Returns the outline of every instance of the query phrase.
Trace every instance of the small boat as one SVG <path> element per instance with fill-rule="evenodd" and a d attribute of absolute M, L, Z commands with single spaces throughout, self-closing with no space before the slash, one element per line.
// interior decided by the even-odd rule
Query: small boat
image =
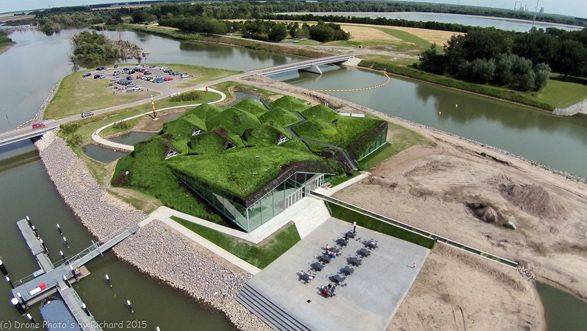
<path fill-rule="evenodd" d="M 67 330 L 82 330 L 70 311 L 62 300 L 54 297 L 48 297 L 43 303 L 40 309 L 44 322 L 43 324 L 48 331 Z"/>

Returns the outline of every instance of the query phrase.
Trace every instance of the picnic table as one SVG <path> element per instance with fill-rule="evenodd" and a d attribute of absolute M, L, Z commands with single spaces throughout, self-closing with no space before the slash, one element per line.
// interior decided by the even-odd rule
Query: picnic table
<path fill-rule="evenodd" d="M 351 266 L 347 265 L 341 269 L 340 272 L 348 276 L 349 275 L 350 275 L 354 272 L 354 268 L 350 267 Z"/>
<path fill-rule="evenodd" d="M 360 256 L 365 257 L 369 256 L 371 253 L 368 249 L 364 248 L 362 248 L 357 251 L 357 252 Z"/>
<path fill-rule="evenodd" d="M 318 259 L 319 261 L 324 263 L 328 263 L 330 262 L 332 258 L 331 256 L 327 254 L 324 254 L 318 257 Z"/>
<path fill-rule="evenodd" d="M 348 263 L 354 266 L 360 266 L 362 263 L 361 259 L 360 259 L 357 257 L 349 257 L 347 260 Z"/>
<path fill-rule="evenodd" d="M 348 242 L 349 241 L 343 238 L 338 238 L 336 242 L 338 245 L 343 246 L 341 247 L 347 246 Z"/>
<path fill-rule="evenodd" d="M 378 246 L 378 242 L 372 239 L 371 240 L 365 241 L 364 244 L 367 248 L 372 249 L 376 249 Z"/>
<path fill-rule="evenodd" d="M 324 267 L 325 266 L 321 263 L 319 262 L 315 262 L 311 264 L 311 268 L 316 271 L 321 271 Z"/>
<path fill-rule="evenodd" d="M 338 284 L 342 283 L 345 279 L 346 278 L 342 276 L 339 274 L 335 274 L 337 275 L 330 276 L 329 279 L 336 284 Z"/>

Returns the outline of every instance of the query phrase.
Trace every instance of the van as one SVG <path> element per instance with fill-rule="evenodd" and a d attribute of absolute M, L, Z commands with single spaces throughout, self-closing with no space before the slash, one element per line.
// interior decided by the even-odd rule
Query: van
<path fill-rule="evenodd" d="M 95 114 L 92 112 L 82 112 L 81 114 L 81 118 L 85 118 L 93 116 Z"/>

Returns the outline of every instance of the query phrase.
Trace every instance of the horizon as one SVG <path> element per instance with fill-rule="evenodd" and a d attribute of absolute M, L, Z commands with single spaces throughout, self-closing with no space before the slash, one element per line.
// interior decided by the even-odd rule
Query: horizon
<path fill-rule="evenodd" d="M 527 7 L 529 12 L 533 12 L 537 7 L 538 11 L 543 6 L 545 14 L 556 14 L 587 19 L 587 3 L 582 0 L 568 0 L 564 1 L 552 0 L 538 0 L 535 2 L 532 0 L 444 0 L 440 1 L 436 0 L 410 0 L 409 2 L 424 2 L 440 4 L 449 4 L 466 6 L 483 7 L 506 9 L 514 9 L 514 4 L 518 9 L 521 5 Z M 103 4 L 117 3 L 122 1 L 109 0 L 23 0 L 5 0 L 0 3 L 0 14 L 41 9 L 66 7 Z M 134 3 L 141 2 L 141 0 L 126 0 L 125 3 Z"/>

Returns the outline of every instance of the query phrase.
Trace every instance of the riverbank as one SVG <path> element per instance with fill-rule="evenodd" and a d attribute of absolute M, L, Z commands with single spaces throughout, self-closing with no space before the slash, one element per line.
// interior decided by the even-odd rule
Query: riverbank
<path fill-rule="evenodd" d="M 221 44 L 242 47 L 254 50 L 280 54 L 290 55 L 313 58 L 323 57 L 332 55 L 332 54 L 315 50 L 307 47 L 300 47 L 288 46 L 276 43 L 265 42 L 223 35 L 213 35 L 189 33 L 182 32 L 173 28 L 128 24 L 123 27 L 129 30 L 140 32 L 148 33 L 171 38 L 182 41 L 204 42 Z"/>
<path fill-rule="evenodd" d="M 436 143 L 435 147 L 425 146 L 411 148 L 384 162 L 372 172 L 374 176 L 339 193 L 338 197 L 362 207 L 474 246 L 492 253 L 518 260 L 527 265 L 539 276 L 555 280 L 568 291 L 583 299 L 587 298 L 587 276 L 581 272 L 587 268 L 587 259 L 581 254 L 585 249 L 582 237 L 587 230 L 581 215 L 587 214 L 587 186 L 585 180 L 548 169 L 519 157 L 483 144 L 394 117 L 332 96 L 261 77 L 248 78 L 263 88 L 295 93 L 345 111 L 363 112 L 380 117 L 413 130 Z M 464 203 L 482 200 L 495 208 L 503 218 L 511 219 L 519 228 L 515 231 L 501 226 L 480 222 L 465 208 Z M 553 208 L 542 214 L 535 213 L 542 208 Z M 508 197 L 510 187 L 515 197 Z M 387 203 L 381 203 L 381 197 L 385 197 Z M 409 175 L 412 169 L 414 174 L 412 179 Z"/>
<path fill-rule="evenodd" d="M 152 222 L 133 236 L 114 248 L 114 253 L 122 260 L 132 265 L 148 275 L 188 294 L 197 301 L 208 305 L 223 312 L 238 329 L 247 330 L 264 330 L 268 327 L 234 300 L 238 292 L 251 275 L 223 261 L 205 249 L 194 244 L 185 239 L 179 234 L 157 222 Z M 86 168 L 84 164 L 62 139 L 52 134 L 48 134 L 36 143 L 40 156 L 49 176 L 65 202 L 73 211 L 90 233 L 96 237 L 101 238 L 119 230 L 137 224 L 148 216 L 115 198 L 103 190 Z"/>

